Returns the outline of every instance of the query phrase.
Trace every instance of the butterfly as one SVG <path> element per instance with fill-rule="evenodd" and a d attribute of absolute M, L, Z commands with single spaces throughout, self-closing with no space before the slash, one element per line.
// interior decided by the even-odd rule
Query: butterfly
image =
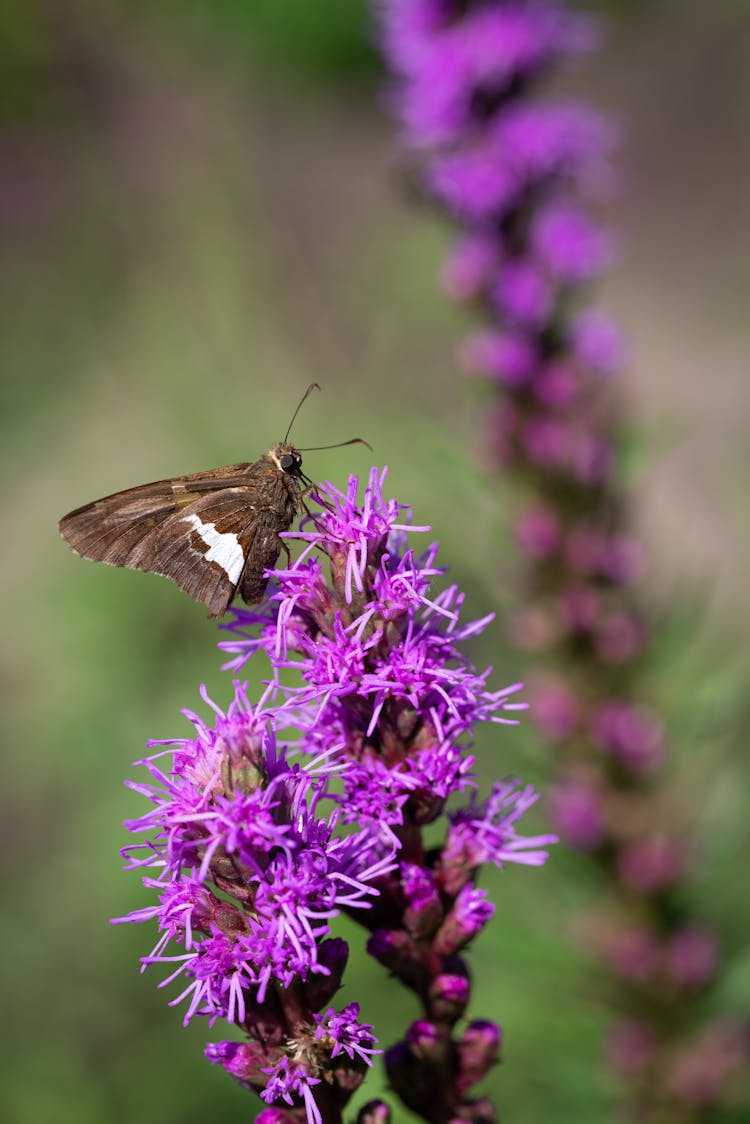
<path fill-rule="evenodd" d="M 296 408 L 284 441 L 274 444 L 258 460 L 129 488 L 75 509 L 60 520 L 59 530 L 73 551 L 87 559 L 162 575 L 172 579 L 184 592 L 207 607 L 210 619 L 222 616 L 237 595 L 250 605 L 263 599 L 269 579 L 266 571 L 274 567 L 284 544 L 278 533 L 287 531 L 305 508 L 304 496 L 313 485 L 302 469 L 302 451 L 286 441 L 303 401 L 319 384 L 312 383 Z M 342 445 L 366 442 L 358 437 Z"/>

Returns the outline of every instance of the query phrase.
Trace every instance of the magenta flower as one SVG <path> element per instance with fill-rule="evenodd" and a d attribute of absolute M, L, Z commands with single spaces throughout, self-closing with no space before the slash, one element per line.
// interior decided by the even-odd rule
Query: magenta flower
<path fill-rule="evenodd" d="M 359 1021 L 359 1005 L 329 1006 L 344 974 L 348 950 L 332 928 L 342 911 L 360 920 L 371 934 L 367 948 L 419 996 L 436 1049 L 426 1057 L 408 1034 L 401 1047 L 423 1084 L 434 1080 L 443 1051 L 453 1049 L 457 1064 L 440 1073 L 441 1102 L 463 1113 L 473 1102 L 468 1091 L 495 1059 L 497 1050 L 486 1050 L 482 1064 L 452 1036 L 471 999 L 467 972 L 460 957 L 495 909 L 472 881 L 483 862 L 540 865 L 554 836 L 523 837 L 516 826 L 537 795 L 517 782 L 498 783 L 484 802 L 474 792 L 472 737 L 477 722 L 515 725 L 517 684 L 497 690 L 470 664 L 461 647 L 491 620 L 461 621 L 463 596 L 455 585 L 434 586 L 443 576 L 434 544 L 417 556 L 407 540 L 412 528 L 407 510 L 381 494 L 385 474 L 373 469 L 361 501 L 356 477 L 344 493 L 327 484 L 317 490 L 322 507 L 286 538 L 302 544 L 300 557 L 275 575 L 267 600 L 254 609 L 236 609 L 221 646 L 234 672 L 264 654 L 272 672 L 258 705 L 249 703 L 246 684 L 235 681 L 233 701 L 225 713 L 202 694 L 215 713 L 212 726 L 188 710 L 193 736 L 154 744 L 158 752 L 142 761 L 151 778 L 132 786 L 152 807 L 128 826 L 146 839 L 124 849 L 129 868 L 141 870 L 159 901 L 121 921 L 156 920 L 160 938 L 142 963 L 168 969 L 161 987 L 180 980 L 185 1023 L 196 1016 L 225 1019 L 245 1033 L 248 1041 L 211 1043 L 206 1056 L 269 1104 L 259 1121 L 335 1123 L 379 1051 L 371 1026 Z M 427 851 L 421 829 L 443 815 L 449 796 L 465 799 L 445 821 L 445 844 Z M 428 1097 L 420 1111 L 433 1113 Z"/>

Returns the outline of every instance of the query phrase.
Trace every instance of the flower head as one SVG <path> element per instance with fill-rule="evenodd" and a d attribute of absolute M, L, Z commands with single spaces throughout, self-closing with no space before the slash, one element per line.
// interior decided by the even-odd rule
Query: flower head
<path fill-rule="evenodd" d="M 178 963 L 170 979 L 181 974 L 190 981 L 181 997 L 190 998 L 186 1019 L 197 1013 L 243 1022 L 247 992 L 262 1003 L 272 979 L 287 987 L 294 978 L 328 970 L 317 958 L 321 940 L 329 934 L 330 921 L 343 909 L 366 907 L 377 892 L 372 883 L 388 869 L 394 849 L 371 824 L 342 836 L 336 831 L 339 815 L 327 789 L 334 770 L 330 765 L 311 770 L 289 761 L 287 748 L 277 748 L 272 726 L 274 711 L 261 712 L 248 704 L 244 685 L 235 684 L 235 697 L 226 715 L 219 710 L 212 729 L 193 715 L 196 737 L 174 742 L 172 769 L 165 773 L 161 763 L 164 750 L 144 762 L 155 783 L 132 786 L 151 799 L 153 809 L 128 825 L 135 832 L 148 832 L 148 841 L 125 849 L 131 867 L 159 870 L 159 878 L 149 882 L 161 890 L 161 905 L 146 912 L 156 918 L 164 936 L 144 963 Z M 164 951 L 170 938 L 182 944 L 185 950 L 177 958 Z M 142 921 L 144 910 L 130 917 Z"/>
<path fill-rule="evenodd" d="M 477 722 L 514 723 L 519 704 L 511 700 L 519 684 L 498 691 L 487 688 L 488 671 L 476 672 L 462 651 L 462 643 L 485 628 L 492 618 L 461 623 L 463 596 L 454 584 L 432 594 L 431 584 L 442 575 L 434 545 L 417 556 L 407 542 L 409 533 L 428 529 L 411 527 L 407 511 L 382 495 L 385 473 L 373 468 L 361 504 L 357 503 L 359 483 L 353 476 L 346 493 L 326 484 L 317 490 L 323 507 L 305 527 L 284 537 L 306 544 L 301 557 L 278 575 L 278 587 L 263 608 L 235 610 L 235 621 L 226 627 L 233 637 L 221 646 L 234 657 L 229 665 L 236 672 L 261 645 L 274 670 L 274 688 L 283 702 L 285 721 L 293 721 L 309 751 L 346 759 L 350 766 L 341 772 L 344 816 L 351 821 L 354 808 L 366 808 L 371 793 L 370 813 L 386 829 L 402 823 L 405 806 L 429 808 L 437 815 L 448 796 L 470 784 L 471 732 Z M 329 557 L 333 589 L 329 588 L 323 567 L 313 549 Z M 281 677 L 286 668 L 297 672 L 302 685 L 285 685 Z"/>
<path fill-rule="evenodd" d="M 316 490 L 320 507 L 285 537 L 302 545 L 298 559 L 276 572 L 265 603 L 236 611 L 221 645 L 236 673 L 252 658 L 266 658 L 272 671 L 258 704 L 249 703 L 246 684 L 235 681 L 233 700 L 225 712 L 202 693 L 214 713 L 212 723 L 187 710 L 192 736 L 151 744 L 156 752 L 141 762 L 150 778 L 132 786 L 151 807 L 127 826 L 145 839 L 124 849 L 129 867 L 141 870 L 159 902 L 122 920 L 156 919 L 160 933 L 144 964 L 169 967 L 162 987 L 180 978 L 186 1023 L 193 1017 L 223 1018 L 248 1033 L 248 1042 L 211 1044 L 206 1055 L 271 1105 L 262 1119 L 322 1121 L 329 1105 L 342 1109 L 378 1051 L 371 1026 L 360 1022 L 358 1003 L 337 1011 L 329 1005 L 342 980 L 348 949 L 330 930 L 341 912 L 368 917 L 372 953 L 406 977 L 412 965 L 428 995 L 438 1039 L 460 1017 L 469 999 L 468 977 L 457 956 L 487 922 L 494 908 L 469 882 L 482 861 L 542 863 L 550 837 L 522 840 L 513 826 L 536 796 L 515 783 L 497 787 L 483 804 L 474 795 L 472 740 L 477 722 L 512 726 L 524 704 L 513 701 L 518 684 L 496 690 L 468 660 L 463 646 L 492 620 L 462 620 L 463 593 L 444 582 L 435 544 L 418 555 L 408 541 L 412 528 L 408 510 L 382 494 L 386 472 L 373 468 L 362 497 L 356 476 L 344 492 L 327 483 Z M 469 805 L 453 814 L 444 850 L 429 855 L 420 831 L 444 812 L 447 799 L 470 789 Z"/>

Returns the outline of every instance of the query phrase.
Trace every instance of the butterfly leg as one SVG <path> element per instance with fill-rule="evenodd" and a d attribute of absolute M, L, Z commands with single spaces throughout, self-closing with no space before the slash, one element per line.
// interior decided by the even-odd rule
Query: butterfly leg
<path fill-rule="evenodd" d="M 311 512 L 305 500 L 306 496 L 314 492 L 315 484 L 311 481 L 304 490 L 300 494 L 299 500 L 301 506 L 304 510 L 306 515 L 310 518 L 314 518 L 314 513 Z M 334 513 L 334 509 L 332 505 L 317 493 L 314 493 L 316 500 L 322 507 L 326 508 L 329 512 Z"/>

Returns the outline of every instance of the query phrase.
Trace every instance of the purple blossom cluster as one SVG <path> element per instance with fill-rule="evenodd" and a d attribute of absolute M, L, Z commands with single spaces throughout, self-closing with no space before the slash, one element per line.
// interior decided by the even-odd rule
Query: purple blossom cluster
<path fill-rule="evenodd" d="M 695 863 L 695 845 L 665 798 L 667 750 L 661 719 L 641 699 L 640 675 L 650 631 L 635 588 L 644 570 L 644 552 L 629 530 L 628 505 L 619 480 L 622 424 L 611 384 L 625 357 L 617 324 L 590 302 L 588 286 L 617 259 L 617 239 L 590 215 L 614 187 L 611 158 L 619 130 L 608 119 L 579 103 L 544 98 L 540 82 L 561 59 L 597 46 L 597 27 L 563 0 L 377 0 L 383 53 L 391 72 L 389 97 L 423 192 L 449 215 L 460 231 L 443 269 L 443 286 L 451 300 L 476 308 L 484 322 L 458 346 L 458 364 L 467 375 L 478 377 L 486 394 L 485 443 L 489 464 L 513 475 L 521 497 L 514 533 L 524 561 L 518 578 L 521 606 L 510 629 L 514 644 L 548 665 L 532 684 L 530 709 L 538 727 L 554 746 L 559 775 L 549 810 L 564 841 L 590 855 L 607 877 L 609 902 L 581 928 L 610 975 L 622 1017 L 613 1030 L 608 1057 L 624 1076 L 631 1107 L 642 1120 L 698 1121 L 721 1099 L 748 1055 L 748 1029 L 719 1015 L 700 1026 L 702 1006 L 720 968 L 716 935 L 691 918 L 685 891 Z M 699 1081 L 685 1077 L 698 1055 L 702 1058 Z"/>
<path fill-rule="evenodd" d="M 245 1038 L 209 1044 L 206 1055 L 270 1105 L 257 1119 L 263 1124 L 336 1123 L 378 1052 L 372 1026 L 360 1021 L 358 1003 L 330 1006 L 341 985 L 349 949 L 331 928 L 343 912 L 360 922 L 369 933 L 368 951 L 420 999 L 421 1015 L 384 1057 L 391 1086 L 409 1107 L 427 1121 L 496 1119 L 490 1103 L 471 1092 L 498 1058 L 500 1030 L 494 1023 L 464 1020 L 472 991 L 463 952 L 492 916 L 493 906 L 474 882 L 483 863 L 541 865 L 554 836 L 522 837 L 516 826 L 537 795 L 517 781 L 498 782 L 484 801 L 478 798 L 472 772 L 472 737 L 476 723 L 515 724 L 517 685 L 494 691 L 469 662 L 461 647 L 492 619 L 461 623 L 463 596 L 455 585 L 433 589 L 441 575 L 434 544 L 417 556 L 409 544 L 409 512 L 381 494 L 385 474 L 373 469 L 361 502 L 355 477 L 344 494 L 328 484 L 316 490 L 321 507 L 286 537 L 303 545 L 298 559 L 278 572 L 266 601 L 253 609 L 235 609 L 222 646 L 236 675 L 251 659 L 271 668 L 261 699 L 252 705 L 244 682 L 235 681 L 233 700 L 225 713 L 202 694 L 215 713 L 211 725 L 190 711 L 191 737 L 151 743 L 156 752 L 143 761 L 150 780 L 130 786 L 150 802 L 150 810 L 127 826 L 144 838 L 124 849 L 129 868 L 140 869 L 157 902 L 121 920 L 156 920 L 160 938 L 142 965 L 167 969 L 161 987 L 179 980 L 186 1024 L 194 1015 L 229 1021 Z M 422 831 L 443 817 L 443 845 L 427 848 Z M 379 1102 L 360 1111 L 359 1122 L 386 1120 L 388 1108 Z"/>

